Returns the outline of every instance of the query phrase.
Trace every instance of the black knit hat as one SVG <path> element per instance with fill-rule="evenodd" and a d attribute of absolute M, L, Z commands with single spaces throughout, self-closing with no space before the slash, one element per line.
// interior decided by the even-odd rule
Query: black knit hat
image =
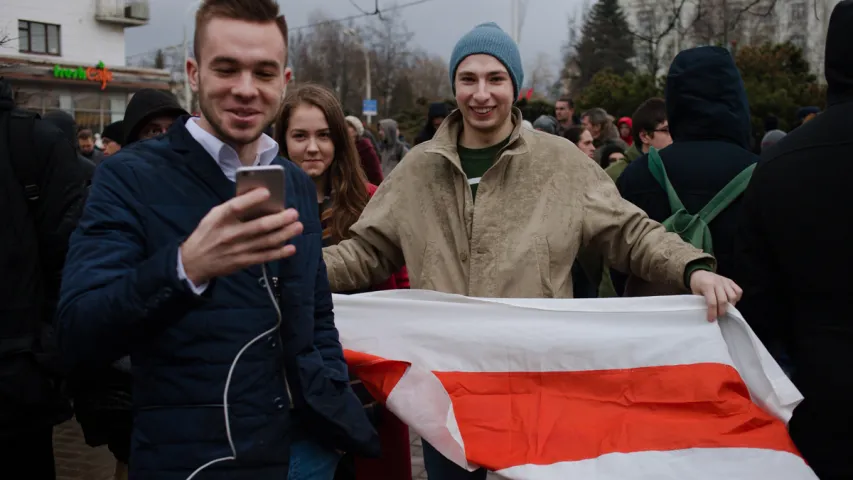
<path fill-rule="evenodd" d="M 114 122 L 106 126 L 101 133 L 101 137 L 111 140 L 119 144 L 119 145 L 123 145 L 124 137 L 123 125 L 123 121 L 119 120 L 121 121 Z"/>
<path fill-rule="evenodd" d="M 124 135 L 122 145 L 127 145 L 137 141 L 141 130 L 147 122 L 154 118 L 165 116 L 172 116 L 176 118 L 188 114 L 179 104 L 175 96 L 168 92 L 154 89 L 142 89 L 135 93 L 127 106 L 124 118 Z"/>
<path fill-rule="evenodd" d="M 625 154 L 625 149 L 620 144 L 612 142 L 608 142 L 603 145 L 600 148 L 599 156 L 598 157 L 603 168 L 609 167 L 609 157 L 614 153 L 618 153 Z"/>

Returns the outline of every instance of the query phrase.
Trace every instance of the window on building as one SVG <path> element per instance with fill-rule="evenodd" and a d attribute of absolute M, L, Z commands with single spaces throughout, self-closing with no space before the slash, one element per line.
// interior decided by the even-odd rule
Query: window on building
<path fill-rule="evenodd" d="M 19 46 L 20 53 L 29 53 L 53 55 L 57 56 L 61 55 L 61 37 L 59 25 L 23 20 L 19 20 L 19 28 L 18 32 Z"/>
<path fill-rule="evenodd" d="M 53 90 L 49 91 L 39 89 L 25 88 L 15 88 L 14 93 L 16 106 L 42 114 L 48 111 L 60 109 L 59 93 Z"/>
<path fill-rule="evenodd" d="M 94 131 L 100 131 L 107 124 L 110 117 L 103 118 L 110 114 L 109 107 L 108 97 L 100 92 L 82 91 L 72 92 L 72 108 L 77 125 L 90 128 Z"/>
<path fill-rule="evenodd" d="M 807 4 L 804 2 L 796 2 L 791 5 L 791 17 L 790 19 L 792 23 L 801 23 L 806 21 L 807 11 Z"/>

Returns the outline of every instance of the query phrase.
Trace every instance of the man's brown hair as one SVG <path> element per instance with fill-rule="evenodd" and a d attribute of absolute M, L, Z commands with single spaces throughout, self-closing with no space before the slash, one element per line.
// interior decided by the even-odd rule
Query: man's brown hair
<path fill-rule="evenodd" d="M 215 18 L 224 18 L 259 23 L 266 23 L 275 22 L 283 36 L 285 47 L 285 65 L 287 61 L 288 27 L 284 16 L 279 14 L 279 7 L 275 0 L 203 0 L 196 13 L 193 51 L 197 62 L 200 58 L 201 40 L 204 35 L 204 30 L 209 22 Z"/>
<path fill-rule="evenodd" d="M 574 109 L 574 103 L 573 99 L 569 96 L 562 96 L 556 101 L 559 102 L 563 102 L 567 103 L 570 109 Z"/>
<path fill-rule="evenodd" d="M 91 129 L 87 127 L 79 127 L 77 131 L 77 136 L 78 140 L 86 140 L 92 138 L 93 138 L 93 133 Z"/>
<path fill-rule="evenodd" d="M 639 150 L 643 146 L 640 136 L 640 132 L 646 132 L 648 136 L 653 136 L 659 124 L 667 121 L 666 103 L 663 98 L 653 97 L 642 103 L 632 115 L 632 134 L 635 144 Z"/>

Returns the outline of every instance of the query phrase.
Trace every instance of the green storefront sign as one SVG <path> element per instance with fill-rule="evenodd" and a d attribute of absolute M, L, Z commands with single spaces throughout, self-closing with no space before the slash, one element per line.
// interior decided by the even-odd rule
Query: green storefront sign
<path fill-rule="evenodd" d="M 112 81 L 113 77 L 112 73 L 101 60 L 95 67 L 63 67 L 59 65 L 55 65 L 53 69 L 53 75 L 55 78 L 97 82 L 101 84 L 101 90 L 104 90 L 107 84 Z"/>

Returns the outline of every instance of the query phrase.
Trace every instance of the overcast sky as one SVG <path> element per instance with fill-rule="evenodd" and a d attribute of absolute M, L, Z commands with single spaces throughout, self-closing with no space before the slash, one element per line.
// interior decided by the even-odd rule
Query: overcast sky
<path fill-rule="evenodd" d="M 409 28 L 415 35 L 411 43 L 448 59 L 457 39 L 479 22 L 493 21 L 509 32 L 511 13 L 510 0 L 430 0 L 424 3 L 399 10 Z M 527 66 L 539 52 L 544 52 L 551 56 L 556 64 L 560 54 L 560 45 L 565 42 L 568 16 L 582 4 L 582 0 L 527 0 L 528 5 L 522 29 L 520 46 L 523 60 Z M 180 43 L 182 39 L 182 27 L 186 24 L 192 34 L 192 15 L 199 0 L 150 0 L 151 23 L 142 27 L 126 29 L 126 53 L 130 55 Z M 308 17 L 311 12 L 318 9 L 325 11 L 330 18 L 340 18 L 360 13 L 349 0 L 279 0 L 282 11 L 286 16 L 291 29 L 308 23 Z M 374 0 L 352 0 L 366 11 L 373 11 Z M 380 7 L 408 3 L 412 0 L 379 0 Z M 355 22 L 366 22 L 362 19 Z"/>

